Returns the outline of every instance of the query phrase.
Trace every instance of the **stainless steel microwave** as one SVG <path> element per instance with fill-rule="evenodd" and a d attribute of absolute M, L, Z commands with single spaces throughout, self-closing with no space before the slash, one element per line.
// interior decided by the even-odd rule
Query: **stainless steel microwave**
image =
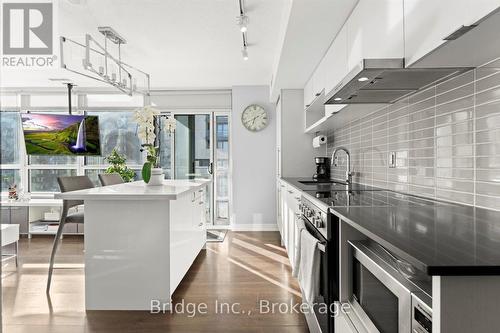
<path fill-rule="evenodd" d="M 431 282 L 430 278 L 407 262 L 397 257 L 378 244 L 372 241 L 349 241 L 351 257 L 351 273 L 348 279 L 350 302 L 352 310 L 349 316 L 356 316 L 352 320 L 358 332 L 377 333 L 432 333 Z"/>

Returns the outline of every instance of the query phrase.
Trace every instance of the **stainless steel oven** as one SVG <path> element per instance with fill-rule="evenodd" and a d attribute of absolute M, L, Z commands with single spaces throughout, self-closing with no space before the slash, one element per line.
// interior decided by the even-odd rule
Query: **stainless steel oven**
<path fill-rule="evenodd" d="M 351 256 L 351 272 L 348 279 L 350 302 L 353 311 L 349 314 L 359 332 L 392 333 L 431 333 L 432 325 L 431 294 L 431 283 L 430 278 L 409 263 L 397 257 L 375 242 L 369 241 L 349 241 Z"/>
<path fill-rule="evenodd" d="M 330 258 L 334 254 L 335 250 L 331 241 L 333 231 L 331 227 L 328 211 L 328 207 L 302 197 L 300 206 L 301 216 L 307 231 L 319 241 L 318 249 L 320 257 L 319 284 L 319 288 L 317 297 L 313 302 L 313 313 L 305 313 L 310 332 L 315 333 L 328 333 L 333 332 L 334 323 L 331 313 L 333 301 L 333 286 L 334 276 L 332 272 L 333 267 Z"/>

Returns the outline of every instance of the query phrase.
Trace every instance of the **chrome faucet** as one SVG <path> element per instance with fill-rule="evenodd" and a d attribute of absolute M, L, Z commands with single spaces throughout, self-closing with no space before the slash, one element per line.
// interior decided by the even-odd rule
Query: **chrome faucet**
<path fill-rule="evenodd" d="M 339 151 L 344 151 L 347 156 L 346 177 L 345 181 L 348 185 L 352 184 L 352 178 L 353 172 L 351 172 L 351 163 L 350 154 L 346 147 L 338 147 L 336 148 L 335 148 L 332 154 L 331 161 L 331 165 L 338 166 L 336 156 Z"/>

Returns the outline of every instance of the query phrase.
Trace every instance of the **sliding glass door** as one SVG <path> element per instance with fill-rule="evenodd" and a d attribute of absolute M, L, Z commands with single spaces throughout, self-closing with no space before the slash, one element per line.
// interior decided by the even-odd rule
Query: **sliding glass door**
<path fill-rule="evenodd" d="M 177 121 L 175 134 L 171 136 L 167 135 L 161 135 L 161 163 L 166 175 L 176 179 L 213 179 L 206 198 L 207 204 L 207 223 L 212 226 L 220 226 L 229 225 L 230 203 L 230 167 L 229 144 L 230 127 L 229 114 L 216 112 L 208 113 L 192 113 L 172 114 Z"/>
<path fill-rule="evenodd" d="M 174 178 L 179 179 L 212 178 L 211 173 L 211 163 L 212 159 L 211 154 L 212 149 L 211 130 L 211 118 L 209 114 L 198 114 L 194 115 L 174 115 L 177 122 L 175 135 L 174 162 Z"/>
<path fill-rule="evenodd" d="M 214 115 L 215 122 L 214 125 L 215 133 L 214 137 L 215 141 L 214 158 L 214 195 L 215 199 L 214 204 L 214 225 L 229 225 L 230 187 L 230 170 L 229 147 L 229 115 Z"/>

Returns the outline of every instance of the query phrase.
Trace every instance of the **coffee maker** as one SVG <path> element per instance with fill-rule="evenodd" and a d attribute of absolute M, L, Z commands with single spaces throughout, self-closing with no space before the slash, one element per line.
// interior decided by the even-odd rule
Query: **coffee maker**
<path fill-rule="evenodd" d="M 330 158 L 326 157 L 315 157 L 316 171 L 316 172 L 313 176 L 314 181 L 315 180 L 329 180 L 330 178 Z"/>

